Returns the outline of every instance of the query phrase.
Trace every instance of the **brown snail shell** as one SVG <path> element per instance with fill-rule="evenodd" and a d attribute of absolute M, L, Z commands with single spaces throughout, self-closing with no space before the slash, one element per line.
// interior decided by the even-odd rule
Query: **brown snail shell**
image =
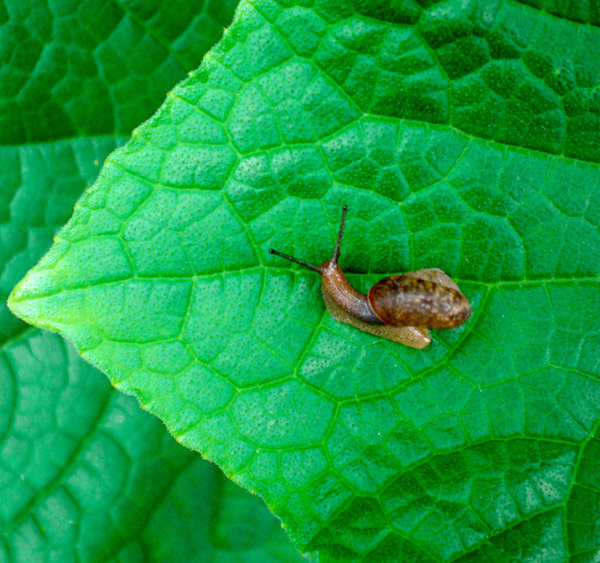
<path fill-rule="evenodd" d="M 371 287 L 368 293 L 368 301 L 371 308 L 378 318 L 386 324 L 394 326 L 410 326 L 437 329 L 450 329 L 461 325 L 469 318 L 471 311 L 469 300 L 458 290 L 423 277 L 423 270 L 418 273 L 414 272 L 401 275 L 395 275 L 384 278 Z"/>

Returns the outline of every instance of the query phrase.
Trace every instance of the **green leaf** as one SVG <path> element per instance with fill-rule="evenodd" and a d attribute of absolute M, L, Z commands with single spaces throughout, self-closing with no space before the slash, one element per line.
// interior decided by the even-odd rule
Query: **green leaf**
<path fill-rule="evenodd" d="M 241 561 L 274 562 L 297 561 L 301 558 L 262 502 L 228 481 L 214 465 L 176 444 L 157 419 L 141 410 L 136 400 L 115 391 L 103 375 L 83 361 L 61 337 L 27 327 L 7 310 L 6 298 L 16 283 L 49 248 L 56 230 L 68 220 L 77 197 L 97 176 L 105 156 L 127 139 L 114 135 L 155 107 L 145 99 L 145 90 L 124 92 L 122 84 L 150 81 L 162 100 L 167 88 L 199 61 L 204 51 L 220 34 L 219 19 L 230 20 L 234 2 L 197 2 L 191 18 L 189 2 L 138 6 L 125 1 L 118 11 L 111 4 L 99 19 L 97 10 L 103 3 L 23 2 L 0 2 L 0 60 L 7 54 L 0 76 L 0 89 L 6 97 L 0 103 L 0 143 L 10 143 L 0 147 L 0 487 L 2 502 L 0 509 L 0 561 L 32 563 L 44 561 Z M 137 58 L 153 60 L 152 42 L 162 45 L 166 57 L 182 63 L 163 66 L 163 92 L 154 77 L 157 68 L 137 68 L 136 56 L 127 57 L 130 68 L 109 57 L 89 69 L 95 53 L 124 48 L 134 39 L 150 50 Z M 110 113 L 120 125 L 98 119 L 77 125 L 78 139 L 65 139 L 80 117 L 100 103 L 110 103 Z M 75 85 L 84 85 L 96 71 L 93 88 L 81 97 Z M 110 66 L 115 74 L 102 88 Z M 45 111 L 53 118 L 67 115 L 66 119 L 47 121 Z M 50 106 L 44 100 L 47 95 L 55 99 Z M 33 142 L 48 136 L 54 141 Z M 13 88 L 21 95 L 10 97 Z"/>
<path fill-rule="evenodd" d="M 0 517 L 3 539 L 0 545 L 0 560 L 25 562 L 50 561 L 239 561 L 276 562 L 300 560 L 278 524 L 257 497 L 252 497 L 225 478 L 216 467 L 175 443 L 158 420 L 141 410 L 136 400 L 115 391 L 104 376 L 82 360 L 59 336 L 32 329 L 0 347 L 1 411 L 0 415 L 1 445 L 0 479 L 3 499 Z"/>
<path fill-rule="evenodd" d="M 0 445 L 0 479 L 3 502 L 0 517 L 3 540 L 0 546 L 0 561 L 141 561 L 296 561 L 300 558 L 262 502 L 225 479 L 217 468 L 175 443 L 159 420 L 143 412 L 135 400 L 113 390 L 104 376 L 82 360 L 62 338 L 36 329 L 25 330 L 9 312 L 3 295 L 0 304 Z M 0 239 L 7 242 L 1 247 L 0 264 L 2 287 L 9 288 L 49 247 L 55 230 L 69 213 L 82 188 L 97 176 L 98 166 L 119 140 L 97 137 L 92 140 L 63 141 L 19 147 L 0 147 L 0 161 L 7 181 L 0 185 L 1 209 L 10 210 L 10 219 L 0 226 Z"/>
<path fill-rule="evenodd" d="M 135 395 L 145 408 L 161 417 L 177 440 L 214 460 L 237 482 L 262 496 L 303 551 L 319 550 L 322 560 L 417 561 L 536 561 L 593 560 L 598 554 L 598 426 L 600 422 L 600 306 L 600 94 L 600 19 L 585 2 L 532 6 L 512 1 L 415 3 L 372 0 L 317 0 L 310 2 L 243 0 L 233 25 L 195 73 L 176 88 L 156 115 L 138 130 L 129 144 L 112 155 L 50 251 L 11 295 L 11 308 L 27 321 L 62 333 L 120 389 Z M 473 318 L 459 329 L 435 334 L 434 343 L 424 351 L 411 350 L 333 321 L 324 309 L 317 276 L 266 254 L 270 246 L 318 263 L 331 252 L 342 204 L 350 206 L 341 264 L 363 290 L 384 274 L 437 266 L 456 279 L 473 304 Z"/>
<path fill-rule="evenodd" d="M 0 36 L 2 40 L 0 86 L 0 144 L 14 144 L 75 136 L 80 137 L 104 133 L 129 135 L 132 129 L 149 116 L 164 99 L 165 93 L 201 61 L 205 53 L 221 36 L 223 28 L 230 23 L 237 0 L 200 0 L 196 2 L 181 0 L 140 2 L 136 0 L 88 0 L 82 4 L 66 0 L 3 0 L 0 6 Z"/>

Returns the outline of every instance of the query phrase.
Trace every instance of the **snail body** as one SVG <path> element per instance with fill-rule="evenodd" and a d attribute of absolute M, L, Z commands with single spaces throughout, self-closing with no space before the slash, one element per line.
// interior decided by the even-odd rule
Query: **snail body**
<path fill-rule="evenodd" d="M 387 276 L 371 287 L 367 295 L 360 293 L 349 283 L 339 265 L 340 248 L 344 231 L 347 206 L 344 206 L 340 229 L 332 257 L 318 266 L 311 265 L 304 261 L 271 249 L 270 253 L 302 265 L 320 274 L 322 281 L 322 292 L 326 308 L 335 320 L 351 325 L 366 332 L 418 349 L 424 348 L 432 342 L 428 329 L 450 329 L 461 325 L 470 317 L 471 311 L 470 303 L 454 281 L 441 270 L 436 268 L 413 271 L 398 275 Z"/>

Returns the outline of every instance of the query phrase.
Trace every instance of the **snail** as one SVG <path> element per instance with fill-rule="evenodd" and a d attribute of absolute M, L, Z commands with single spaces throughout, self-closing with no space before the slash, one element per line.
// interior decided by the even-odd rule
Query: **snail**
<path fill-rule="evenodd" d="M 418 349 L 424 348 L 432 342 L 428 329 L 448 329 L 458 327 L 471 316 L 471 304 L 453 280 L 438 268 L 424 269 L 385 277 L 370 288 L 367 295 L 362 294 L 350 285 L 339 265 L 340 249 L 345 225 L 347 206 L 344 206 L 340 228 L 334 250 L 330 259 L 317 266 L 270 248 L 270 253 L 299 264 L 321 275 L 324 302 L 328 311 L 335 320 L 351 325 L 366 332 Z"/>

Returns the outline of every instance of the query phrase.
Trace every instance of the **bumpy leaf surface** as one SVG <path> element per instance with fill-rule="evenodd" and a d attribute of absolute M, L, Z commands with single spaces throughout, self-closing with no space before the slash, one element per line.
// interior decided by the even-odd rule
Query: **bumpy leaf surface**
<path fill-rule="evenodd" d="M 33 329 L 0 347 L 1 412 L 0 417 L 1 440 L 0 491 L 3 501 L 0 511 L 0 561 L 4 562 L 147 561 L 235 561 L 276 562 L 301 560 L 276 520 L 257 497 L 253 497 L 226 479 L 216 467 L 175 443 L 158 420 L 141 410 L 136 400 L 114 390 L 103 375 L 82 360 L 60 336 Z"/>
<path fill-rule="evenodd" d="M 159 420 L 142 411 L 135 400 L 113 390 L 103 375 L 79 358 L 60 336 L 33 329 L 24 329 L 6 308 L 6 293 L 0 302 L 0 440 L 0 531 L 0 562 L 83 561 L 296 561 L 299 557 L 264 504 L 225 479 L 216 467 L 175 443 Z M 62 141 L 19 147 L 0 147 L 0 158 L 7 181 L 0 184 L 1 209 L 10 210 L 10 218 L 0 226 L 1 251 L 0 268 L 3 287 L 8 287 L 49 248 L 54 231 L 69 214 L 82 188 L 97 176 L 98 165 L 116 145 L 119 139 L 96 138 L 92 140 Z"/>
<path fill-rule="evenodd" d="M 11 144 L 103 133 L 130 135 L 132 129 L 149 116 L 164 99 L 165 93 L 201 61 L 204 54 L 221 37 L 223 28 L 230 23 L 237 0 L 172 0 L 168 2 L 127 0 L 88 0 L 81 2 L 70 0 L 1 0 L 0 5 L 0 34 L 3 48 L 0 52 L 0 144 Z"/>
<path fill-rule="evenodd" d="M 598 187 L 600 152 L 600 16 L 593 4 L 513 1 L 245 0 L 224 39 L 123 149 L 111 154 L 97 182 L 85 195 L 51 250 L 12 295 L 12 308 L 24 319 L 67 336 L 87 360 L 105 371 L 117 387 L 136 396 L 147 409 L 161 417 L 176 439 L 216 461 L 232 478 L 263 497 L 303 550 L 320 550 L 322 560 L 417 561 L 592 561 L 600 552 L 598 525 L 600 390 L 600 191 Z M 439 332 L 426 351 L 411 350 L 334 322 L 323 308 L 317 276 L 266 254 L 271 246 L 318 264 L 330 254 L 343 203 L 350 207 L 342 264 L 363 290 L 384 274 L 438 266 L 456 279 L 473 304 L 473 318 L 458 330 Z"/>
<path fill-rule="evenodd" d="M 91 10 L 102 3 L 55 2 L 0 2 L 0 60 L 6 53 L 9 63 L 0 70 L 0 88 L 7 97 L 21 71 L 25 77 L 18 97 L 0 100 L 0 142 L 12 145 L 0 146 L 0 499 L 0 561 L 15 563 L 90 561 L 233 561 L 299 561 L 299 556 L 261 501 L 229 482 L 216 467 L 175 443 L 158 420 L 141 410 L 136 400 L 114 391 L 104 376 L 82 360 L 61 337 L 24 326 L 6 307 L 7 294 L 50 246 L 56 230 L 70 217 L 77 196 L 96 179 L 105 156 L 126 140 L 114 134 L 151 110 L 143 92 L 111 93 L 113 120 L 98 120 L 76 129 L 82 138 L 55 140 L 72 133 L 71 125 L 77 122 L 77 111 L 93 108 L 106 90 L 94 87 L 80 99 L 72 85 L 85 83 L 94 68 L 105 81 L 107 66 L 119 67 L 110 57 L 97 67 L 87 65 L 95 53 L 112 45 L 115 49 L 137 38 L 147 46 L 158 35 L 157 24 L 162 21 L 165 53 L 179 51 L 180 59 L 199 63 L 203 41 L 218 37 L 222 27 L 207 14 L 221 12 L 227 23 L 234 3 L 199 3 L 193 16 L 179 32 L 166 6 L 147 7 L 148 26 L 135 19 L 135 5 L 116 11 L 110 4 L 100 20 Z M 117 82 L 155 80 L 146 70 L 122 66 Z M 184 74 L 185 67 L 174 65 L 163 77 L 169 86 Z M 64 105 L 62 112 L 43 101 L 50 92 Z M 53 80 L 69 82 L 61 97 Z M 69 118 L 45 122 L 45 110 L 49 116 Z M 32 36 L 41 42 L 38 49 L 32 49 Z M 35 142 L 49 135 L 55 141 Z M 104 38 L 90 44 L 90 36 Z M 64 66 L 53 67 L 52 60 Z"/>

